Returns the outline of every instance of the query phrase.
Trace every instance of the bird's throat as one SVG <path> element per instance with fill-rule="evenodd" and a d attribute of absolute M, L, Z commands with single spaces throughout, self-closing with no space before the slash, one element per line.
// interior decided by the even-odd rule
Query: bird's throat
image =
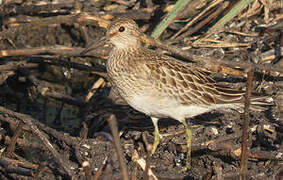
<path fill-rule="evenodd" d="M 109 58 L 107 64 L 107 69 L 108 73 L 115 72 L 128 71 L 135 66 L 136 62 L 139 58 L 137 58 L 137 55 L 141 48 L 131 47 L 128 46 L 127 48 L 120 48 L 114 47 L 110 53 Z"/>

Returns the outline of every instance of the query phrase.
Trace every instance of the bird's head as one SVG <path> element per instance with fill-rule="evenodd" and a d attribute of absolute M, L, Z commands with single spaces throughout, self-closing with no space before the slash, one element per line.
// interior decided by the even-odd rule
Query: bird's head
<path fill-rule="evenodd" d="M 96 41 L 92 43 L 79 54 L 83 55 L 92 50 L 98 48 L 96 47 L 102 46 L 109 42 L 115 46 L 116 48 L 121 49 L 136 48 L 142 45 L 141 44 L 140 38 L 143 34 L 139 29 L 137 24 L 132 19 L 124 18 L 119 18 L 110 23 L 107 28 L 106 37 L 101 38 L 99 41 Z"/>
<path fill-rule="evenodd" d="M 124 18 L 119 18 L 114 21 L 108 26 L 106 36 L 109 41 L 116 47 L 119 48 L 123 48 L 140 46 L 140 40 L 139 38 L 142 34 L 138 27 L 138 25 L 132 19 Z"/>

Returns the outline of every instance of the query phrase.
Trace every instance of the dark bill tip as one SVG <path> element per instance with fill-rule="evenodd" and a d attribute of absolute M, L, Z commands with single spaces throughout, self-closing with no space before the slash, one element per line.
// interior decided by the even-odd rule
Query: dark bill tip
<path fill-rule="evenodd" d="M 80 54 L 81 56 L 86 54 L 91 51 L 99 47 L 103 46 L 107 43 L 107 39 L 106 37 L 102 37 L 100 40 L 91 42 L 84 50 L 80 52 Z"/>

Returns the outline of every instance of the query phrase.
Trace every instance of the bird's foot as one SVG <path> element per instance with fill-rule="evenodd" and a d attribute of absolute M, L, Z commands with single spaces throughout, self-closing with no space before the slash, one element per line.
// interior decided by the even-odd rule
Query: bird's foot
<path fill-rule="evenodd" d="M 160 140 L 160 136 L 158 128 L 155 127 L 154 136 L 154 141 L 151 152 L 151 157 L 155 152 L 156 150 Z"/>
<path fill-rule="evenodd" d="M 192 132 L 188 125 L 187 125 L 186 121 L 183 121 L 183 125 L 184 123 L 187 139 L 187 145 L 188 149 L 187 154 L 186 166 L 182 168 L 181 172 L 182 170 L 183 172 L 189 170 L 187 169 L 191 169 L 191 150 L 192 136 Z"/>
<path fill-rule="evenodd" d="M 187 166 L 182 167 L 180 171 L 178 172 L 182 173 L 187 171 L 191 169 L 191 163 L 190 160 L 189 162 L 187 158 L 186 165 Z"/>

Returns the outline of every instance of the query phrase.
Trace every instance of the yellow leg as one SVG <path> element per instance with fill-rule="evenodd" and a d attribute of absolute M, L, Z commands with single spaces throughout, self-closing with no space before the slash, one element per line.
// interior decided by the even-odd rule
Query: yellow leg
<path fill-rule="evenodd" d="M 183 168 L 182 171 L 185 171 L 191 168 L 191 150 L 192 136 L 192 132 L 190 128 L 187 124 L 185 120 L 182 121 L 182 122 L 185 127 L 186 134 L 187 138 L 187 142 L 188 150 L 187 156 L 186 167 Z"/>
<path fill-rule="evenodd" d="M 160 140 L 160 136 L 158 126 L 158 118 L 155 118 L 153 117 L 151 118 L 154 125 L 154 130 L 155 128 L 154 133 L 154 141 L 151 153 L 152 156 L 154 154 L 156 150 Z"/>

